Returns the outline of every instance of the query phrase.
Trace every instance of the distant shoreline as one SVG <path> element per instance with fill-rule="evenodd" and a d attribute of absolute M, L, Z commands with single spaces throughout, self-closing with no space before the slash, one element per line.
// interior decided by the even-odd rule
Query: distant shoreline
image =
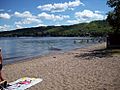
<path fill-rule="evenodd" d="M 82 23 L 71 25 L 54 26 L 42 26 L 38 27 L 24 28 L 14 30 L 8 31 L 6 31 L 0 32 L 0 37 L 19 37 L 24 36 L 28 37 L 26 36 L 35 37 L 47 37 L 45 36 L 58 37 L 56 36 L 60 37 L 62 36 L 62 37 L 66 36 L 67 37 L 72 37 L 77 36 L 75 37 L 82 36 L 95 36 L 93 37 L 102 36 L 106 36 L 110 31 L 111 33 L 111 29 L 110 27 L 106 21 L 107 20 L 94 20 L 96 21 L 92 21 L 88 23 Z"/>

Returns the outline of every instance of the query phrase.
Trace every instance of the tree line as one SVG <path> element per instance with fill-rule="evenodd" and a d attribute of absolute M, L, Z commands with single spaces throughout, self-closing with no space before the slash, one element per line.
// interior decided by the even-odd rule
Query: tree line
<path fill-rule="evenodd" d="M 0 37 L 21 37 L 25 36 L 25 37 L 29 36 L 36 37 L 45 37 L 49 36 L 54 37 L 63 36 L 68 37 L 83 36 L 91 36 L 95 37 L 100 36 L 106 36 L 107 34 L 112 32 L 111 28 L 105 20 L 100 20 L 96 21 L 93 21 L 89 23 L 82 23 L 73 25 L 65 26 L 46 26 L 36 27 L 26 28 L 20 29 L 9 31 L 0 32 Z"/>

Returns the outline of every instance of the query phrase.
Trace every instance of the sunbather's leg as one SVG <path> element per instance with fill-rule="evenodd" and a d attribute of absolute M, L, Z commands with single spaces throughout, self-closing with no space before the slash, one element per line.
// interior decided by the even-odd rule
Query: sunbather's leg
<path fill-rule="evenodd" d="M 2 59 L 3 61 L 2 57 L 2 53 L 0 48 L 0 81 L 3 81 L 4 80 L 2 76 Z"/>
<path fill-rule="evenodd" d="M 3 81 L 5 80 L 3 79 L 1 71 L 0 72 L 0 82 Z"/>

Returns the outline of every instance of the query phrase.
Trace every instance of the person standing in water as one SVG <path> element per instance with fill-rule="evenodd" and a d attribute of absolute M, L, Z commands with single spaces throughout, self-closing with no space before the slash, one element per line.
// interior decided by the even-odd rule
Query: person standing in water
<path fill-rule="evenodd" d="M 0 82 L 4 81 L 4 80 L 2 76 L 2 52 L 0 47 Z"/>

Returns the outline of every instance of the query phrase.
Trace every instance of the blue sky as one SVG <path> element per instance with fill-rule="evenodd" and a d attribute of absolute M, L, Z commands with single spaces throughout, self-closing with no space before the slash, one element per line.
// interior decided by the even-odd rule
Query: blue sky
<path fill-rule="evenodd" d="M 32 27 L 43 26 L 53 25 L 55 26 L 66 25 L 70 25 L 85 22 L 89 22 L 95 20 L 101 20 L 105 19 L 107 15 L 106 14 L 110 9 L 106 4 L 106 0 L 0 0 L 0 31 L 7 31 L 22 28 Z"/>

